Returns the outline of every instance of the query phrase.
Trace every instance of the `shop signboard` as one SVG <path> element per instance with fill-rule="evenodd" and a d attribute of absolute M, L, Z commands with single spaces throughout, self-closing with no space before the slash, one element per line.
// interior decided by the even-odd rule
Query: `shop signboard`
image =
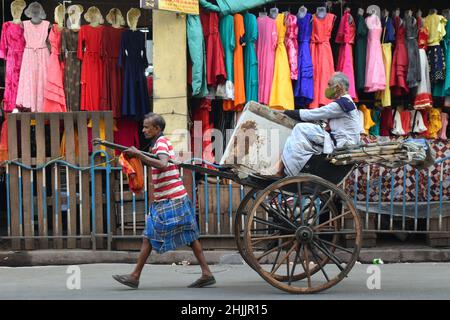
<path fill-rule="evenodd" d="M 140 0 L 140 7 L 144 9 L 152 9 L 169 11 L 188 14 L 199 14 L 199 0 Z"/>

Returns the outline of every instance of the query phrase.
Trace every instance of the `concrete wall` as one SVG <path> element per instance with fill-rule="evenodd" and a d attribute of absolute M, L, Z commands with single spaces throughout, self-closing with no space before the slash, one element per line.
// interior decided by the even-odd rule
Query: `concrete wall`
<path fill-rule="evenodd" d="M 178 134 L 174 134 L 174 131 L 181 129 L 187 130 L 188 126 L 187 83 L 187 63 L 186 54 L 187 50 L 186 31 L 186 16 L 164 11 L 153 10 L 153 41 L 154 45 L 153 49 L 154 65 L 154 112 L 162 114 L 166 121 L 167 125 L 165 132 L 174 145 L 175 151 L 187 150 L 188 142 L 185 136 Z"/>

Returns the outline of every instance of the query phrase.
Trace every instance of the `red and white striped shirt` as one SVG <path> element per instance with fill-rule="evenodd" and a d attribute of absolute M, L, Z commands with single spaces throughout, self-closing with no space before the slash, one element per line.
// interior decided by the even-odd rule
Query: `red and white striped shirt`
<path fill-rule="evenodd" d="M 166 168 L 162 169 L 152 168 L 152 178 L 154 186 L 154 201 L 158 201 L 181 198 L 187 195 L 187 193 L 181 180 L 179 171 L 176 165 L 169 163 Z M 162 136 L 157 139 L 157 140 L 151 151 L 155 155 L 163 154 L 168 155 L 171 159 L 175 159 L 175 154 L 170 141 L 166 137 Z"/>

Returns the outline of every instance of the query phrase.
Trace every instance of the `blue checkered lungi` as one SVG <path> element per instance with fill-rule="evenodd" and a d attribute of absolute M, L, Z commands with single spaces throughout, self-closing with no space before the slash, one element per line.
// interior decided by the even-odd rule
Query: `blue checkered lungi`
<path fill-rule="evenodd" d="M 143 236 L 150 240 L 152 247 L 156 252 L 161 253 L 176 249 L 181 246 L 189 244 L 198 239 L 199 233 L 195 213 L 189 198 L 186 196 L 179 199 L 172 199 L 155 202 L 153 202 L 150 208 L 150 212 L 147 218 Z"/>

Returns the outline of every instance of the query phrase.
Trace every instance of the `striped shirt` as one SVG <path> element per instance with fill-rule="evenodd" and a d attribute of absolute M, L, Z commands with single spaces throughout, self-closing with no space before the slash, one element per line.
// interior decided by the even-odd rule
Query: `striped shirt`
<path fill-rule="evenodd" d="M 152 178 L 154 186 L 154 201 L 161 201 L 171 199 L 176 199 L 181 198 L 187 195 L 187 193 L 181 180 L 179 171 L 176 165 L 169 163 L 165 169 L 152 168 Z M 151 151 L 153 155 L 158 155 L 162 154 L 167 155 L 172 159 L 175 159 L 175 154 L 172 146 L 169 140 L 166 137 L 162 136 L 158 138 Z"/>

